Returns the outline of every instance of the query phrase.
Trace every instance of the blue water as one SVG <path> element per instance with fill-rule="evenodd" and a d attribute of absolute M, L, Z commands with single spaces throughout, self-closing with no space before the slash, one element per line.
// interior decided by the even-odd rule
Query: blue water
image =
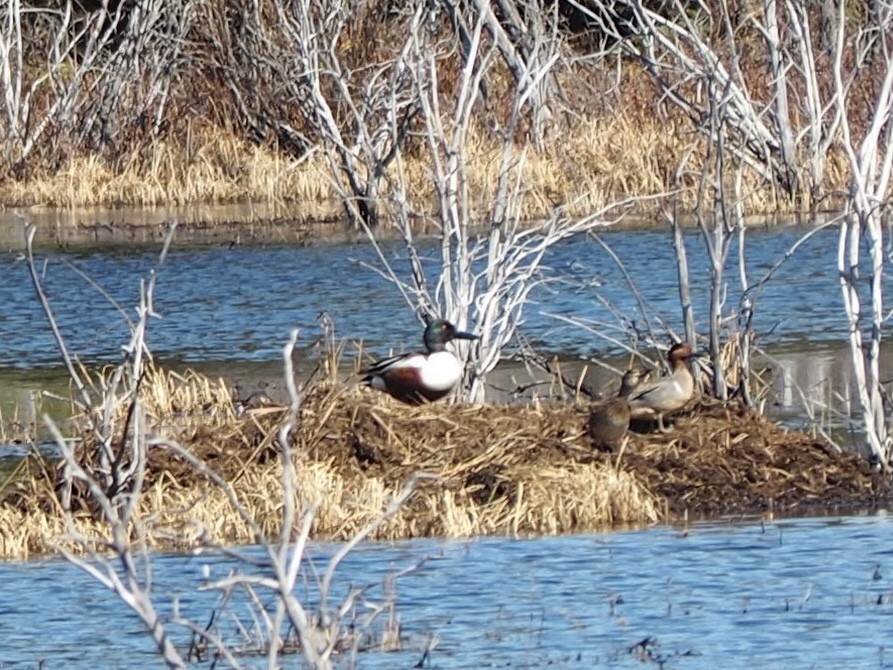
<path fill-rule="evenodd" d="M 388 282 L 363 264 L 379 263 L 369 245 L 325 245 L 301 248 L 284 247 L 178 248 L 176 243 L 160 273 L 155 306 L 162 318 L 151 323 L 148 341 L 152 351 L 160 357 L 190 362 L 235 360 L 276 361 L 292 327 L 302 328 L 304 346 L 319 335 L 318 315 L 325 310 L 334 319 L 338 336 L 363 341 L 374 354 L 419 345 L 420 327 L 412 311 Z M 582 236 L 556 246 L 547 257 L 541 285 L 534 289 L 525 308 L 522 331 L 541 351 L 590 354 L 612 349 L 610 344 L 579 327 L 557 320 L 557 314 L 598 324 L 597 329 L 617 337 L 617 328 L 633 322 L 640 330 L 645 325 L 633 293 L 614 262 L 597 243 Z M 142 250 L 87 253 L 47 252 L 40 254 L 46 290 L 71 352 L 87 362 L 115 361 L 128 334 L 123 315 L 95 288 L 66 264 L 74 265 L 110 295 L 131 319 L 139 298 L 139 282 L 156 263 L 156 251 Z M 806 242 L 757 295 L 754 325 L 761 345 L 802 340 L 843 340 L 846 332 L 836 268 L 837 232 L 829 228 Z M 58 365 L 59 359 L 47 324 L 34 295 L 26 266 L 14 253 L 0 256 L 0 367 L 27 368 Z M 681 325 L 674 250 L 668 231 L 607 231 L 601 236 L 621 259 L 647 304 L 646 311 L 659 331 L 662 322 L 677 330 Z M 796 227 L 749 232 L 746 248 L 751 282 L 756 282 L 805 231 Z M 710 278 L 703 242 L 697 232 L 686 235 L 696 319 L 704 331 Z M 740 296 L 733 247 L 727 271 L 726 313 L 735 317 Z M 385 253 L 405 275 L 407 263 L 399 244 L 385 245 Z M 426 246 L 429 272 L 437 270 L 436 247 Z"/>
<path fill-rule="evenodd" d="M 396 609 L 402 623 L 403 650 L 393 653 L 365 652 L 357 657 L 361 669 L 413 668 L 432 639 L 437 641 L 424 668 L 639 668 L 643 667 L 724 669 L 881 668 L 893 666 L 889 637 L 893 620 L 893 554 L 891 518 L 878 515 L 693 526 L 687 533 L 667 527 L 628 532 L 522 540 L 491 538 L 464 542 L 433 540 L 364 544 L 343 563 L 335 582 L 342 593 L 349 585 L 380 584 L 387 576 L 430 557 L 419 569 L 396 580 Z M 162 668 L 141 625 L 111 593 L 97 586 L 83 572 L 59 560 L 0 564 L 0 668 L 33 668 L 42 657 L 50 668 Z M 206 580 L 224 577 L 239 564 L 229 556 L 154 556 L 154 596 L 159 610 L 168 614 L 176 597 L 183 611 L 204 628 L 216 594 L 196 591 Z M 244 597 L 238 596 L 220 616 L 221 629 L 237 641 L 233 617 L 249 624 L 252 615 Z M 319 569 L 333 550 L 333 545 L 313 545 L 310 551 Z M 301 591 L 313 593 L 317 577 L 307 570 Z M 187 648 L 189 636 L 180 629 L 172 632 L 180 650 Z M 370 602 L 381 601 L 381 587 L 368 592 Z M 301 667 L 293 656 L 285 659 L 286 667 Z M 245 660 L 249 667 L 266 667 L 259 661 Z M 258 549 L 247 549 L 248 556 L 261 557 Z"/>

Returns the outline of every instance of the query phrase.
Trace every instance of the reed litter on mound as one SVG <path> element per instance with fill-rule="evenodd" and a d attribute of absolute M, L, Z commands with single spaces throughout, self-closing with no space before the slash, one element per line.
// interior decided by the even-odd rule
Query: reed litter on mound
<path fill-rule="evenodd" d="M 865 458 L 853 453 L 839 453 L 825 441 L 800 431 L 785 429 L 753 411 L 734 405 L 699 406 L 695 411 L 678 419 L 674 433 L 660 437 L 632 432 L 630 442 L 622 457 L 624 468 L 635 473 L 646 487 L 667 502 L 670 512 L 676 516 L 687 511 L 703 515 L 761 512 L 767 510 L 788 511 L 838 506 L 872 505 L 887 499 L 890 493 L 889 486 L 883 475 L 873 469 Z"/>
<path fill-rule="evenodd" d="M 443 403 L 410 408 L 372 391 L 319 381 L 307 390 L 293 437 L 299 503 L 315 505 L 314 537 L 345 540 L 379 516 L 409 479 L 418 472 L 430 475 L 395 516 L 378 529 L 374 537 L 385 539 L 425 536 L 459 537 L 488 534 L 546 534 L 589 531 L 624 524 L 650 523 L 687 512 L 721 513 L 790 508 L 806 503 L 872 503 L 888 493 L 883 478 L 855 455 L 833 453 L 825 444 L 800 432 L 784 430 L 758 415 L 728 407 L 702 408 L 679 417 L 672 433 L 633 433 L 621 452 L 605 454 L 590 447 L 586 433 L 588 407 L 578 404 L 524 404 L 475 406 Z M 147 546 L 185 549 L 209 542 L 228 544 L 257 542 L 251 527 L 237 513 L 227 492 L 208 477 L 207 468 L 220 475 L 229 491 L 268 536 L 280 532 L 282 500 L 278 431 L 285 410 L 268 406 L 237 416 L 224 386 L 193 374 L 179 376 L 153 369 L 145 385 L 147 414 L 155 420 L 154 432 L 177 442 L 204 465 L 200 469 L 172 449 L 154 445 L 149 451 L 139 511 Z M 20 557 L 49 551 L 64 532 L 58 465 L 32 458 L 28 477 L 4 493 L 0 509 L 0 554 Z M 100 538 L 102 528 L 85 489 L 71 492 L 78 533 Z M 84 467 L 95 467 L 96 441 L 86 432 L 78 449 Z"/>

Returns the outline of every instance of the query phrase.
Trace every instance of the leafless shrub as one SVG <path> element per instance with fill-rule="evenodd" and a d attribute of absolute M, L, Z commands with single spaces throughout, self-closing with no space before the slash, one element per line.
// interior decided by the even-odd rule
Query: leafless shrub
<path fill-rule="evenodd" d="M 859 140 L 848 111 L 851 104 L 851 82 L 845 73 L 843 59 L 844 43 L 848 37 L 845 25 L 845 5 L 841 3 L 838 17 L 834 65 L 834 106 L 840 121 L 843 148 L 847 156 L 851 174 L 844 220 L 840 227 L 838 262 L 839 277 L 847 318 L 850 350 L 863 424 L 872 453 L 888 472 L 893 454 L 893 437 L 890 430 L 890 404 L 882 385 L 879 359 L 883 328 L 891 316 L 884 299 L 884 279 L 885 257 L 889 252 L 889 240 L 885 240 L 884 230 L 890 227 L 889 193 L 893 168 L 893 37 L 893 9 L 883 5 L 874 16 L 874 24 L 857 34 L 855 42 L 857 64 L 876 58 L 884 65 L 885 74 L 877 90 L 873 105 L 869 107 L 867 130 Z M 863 284 L 861 255 L 867 243 L 870 271 L 868 295 L 859 285 Z M 864 299 L 870 304 L 866 309 L 862 304 Z"/>
<path fill-rule="evenodd" d="M 708 350 L 710 358 L 711 395 L 722 401 L 728 400 L 729 392 L 728 376 L 738 381 L 736 390 L 747 405 L 751 403 L 751 389 L 750 358 L 753 334 L 750 324 L 753 308 L 752 298 L 746 294 L 745 231 L 742 186 L 745 164 L 737 160 L 737 154 L 726 149 L 729 132 L 724 127 L 734 122 L 729 112 L 727 91 L 713 89 L 714 81 L 708 87 L 709 116 L 702 121 L 708 128 L 704 134 L 709 138 L 706 158 L 700 170 L 694 214 L 707 253 L 710 275 Z M 686 341 L 696 342 L 696 333 L 688 270 L 688 261 L 681 226 L 674 212 L 670 219 L 677 259 L 680 297 Z M 743 298 L 739 313 L 731 316 L 724 311 L 728 287 L 726 275 L 731 245 L 736 238 L 739 244 L 738 266 Z M 726 338 L 736 339 L 736 355 L 732 361 L 725 360 Z M 684 162 L 676 173 L 680 182 L 688 166 Z M 736 317 L 740 328 L 736 333 L 730 325 Z"/>
<path fill-rule="evenodd" d="M 533 41 L 531 54 L 541 49 L 546 59 L 532 56 L 509 101 L 510 113 L 502 137 L 492 184 L 481 195 L 469 178 L 468 165 L 474 158 L 469 141 L 474 113 L 484 81 L 494 64 L 497 48 L 486 40 L 487 14 L 468 14 L 468 40 L 463 46 L 466 61 L 454 95 L 444 95 L 439 67 L 454 45 L 421 28 L 412 33 L 407 55 L 408 73 L 420 106 L 422 125 L 419 131 L 431 167 L 430 180 L 438 215 L 434 222 L 438 251 L 436 260 L 426 261 L 413 229 L 417 213 L 428 209 L 408 187 L 408 178 L 403 153 L 395 153 L 394 178 L 389 182 L 392 220 L 400 232 L 409 261 L 409 277 L 400 274 L 378 246 L 372 228 L 366 227 L 369 238 L 377 247 L 380 264 L 377 269 L 401 291 L 408 305 L 421 315 L 440 314 L 464 328 L 473 320 L 480 335 L 474 367 L 466 383 L 467 399 L 483 400 L 484 377 L 496 364 L 521 322 L 523 307 L 532 288 L 545 280 L 542 271 L 546 252 L 561 241 L 611 223 L 610 216 L 620 214 L 632 202 L 593 203 L 591 215 L 571 220 L 558 206 L 544 221 L 525 221 L 521 219 L 526 149 L 516 148 L 514 137 L 537 83 L 547 76 L 558 57 L 546 41 Z"/>
<path fill-rule="evenodd" d="M 826 171 L 840 133 L 841 110 L 835 105 L 828 65 L 833 62 L 843 63 L 845 86 L 865 93 L 880 79 L 880 69 L 863 56 L 851 58 L 850 45 L 879 30 L 847 16 L 831 16 L 823 5 L 821 17 L 801 0 L 762 0 L 758 3 L 741 3 L 736 10 L 728 0 L 687 5 L 679 0 L 657 6 L 642 0 L 626 0 L 614 3 L 570 3 L 615 41 L 621 51 L 644 65 L 662 92 L 664 101 L 683 113 L 712 144 L 718 143 L 717 132 L 723 133 L 726 152 L 767 185 L 775 185 L 786 198 L 815 209 L 834 195 L 826 187 Z M 718 127 L 702 121 L 711 117 L 710 106 L 721 99 L 728 122 Z M 827 40 L 831 27 L 847 35 L 847 41 Z M 816 46 L 816 30 L 823 46 Z"/>
<path fill-rule="evenodd" d="M 342 599 L 331 603 L 334 579 L 340 563 L 355 547 L 395 514 L 412 494 L 422 474 L 413 475 L 384 510 L 337 550 L 326 566 L 317 587 L 318 601 L 311 608 L 297 596 L 298 579 L 307 568 L 306 546 L 315 516 L 314 506 L 299 507 L 295 459 L 291 447 L 302 398 L 295 381 L 292 358 L 298 334 L 295 329 L 283 350 L 285 380 L 291 402 L 277 433 L 282 475 L 282 518 L 278 537 L 269 537 L 240 501 L 229 483 L 195 455 L 168 436 L 154 433 L 147 420 L 142 382 L 150 353 L 144 341 L 153 311 L 153 295 L 158 273 L 174 234 L 171 229 L 157 266 L 142 287 L 138 318 L 131 323 L 131 340 L 122 350 L 123 358 L 100 395 L 87 385 L 70 358 L 42 290 L 31 247 L 33 229 L 28 231 L 28 262 L 36 290 L 80 398 L 88 426 L 95 434 L 99 456 L 87 459 L 60 431 L 48 416 L 43 417 L 62 455 L 61 498 L 67 533 L 57 544 L 58 552 L 112 592 L 140 618 L 154 640 L 160 658 L 171 668 L 185 668 L 197 649 L 209 651 L 235 668 L 240 668 L 240 645 L 217 634 L 215 627 L 193 621 L 176 607 L 172 617 L 161 616 L 159 595 L 153 591 L 153 558 L 148 550 L 147 530 L 154 521 L 139 514 L 149 450 L 169 449 L 225 495 L 266 556 L 262 564 L 240 557 L 244 564 L 228 576 L 205 585 L 206 589 L 219 590 L 226 600 L 236 589 L 247 594 L 261 624 L 262 648 L 272 668 L 282 653 L 297 648 L 311 668 L 330 669 L 334 652 L 359 648 L 354 632 L 362 634 L 382 612 L 389 611 L 386 603 L 362 617 L 355 607 L 369 592 L 368 586 L 351 589 Z M 102 524 L 98 537 L 88 537 L 77 529 L 71 491 L 77 486 Z M 173 629 L 185 629 L 193 635 L 193 644 L 187 654 L 172 642 Z M 298 645 L 287 646 L 289 630 L 293 631 Z M 204 547 L 227 551 L 205 539 Z"/>
<path fill-rule="evenodd" d="M 541 0 L 499 0 L 495 3 L 473 0 L 472 5 L 503 60 L 514 78 L 516 90 L 525 90 L 528 98 L 524 109 L 529 115 L 529 137 L 537 150 L 541 152 L 556 112 L 556 107 L 564 104 L 564 97 L 555 70 L 555 59 L 561 55 L 563 41 L 559 28 L 559 3 L 546 3 Z M 473 42 L 474 13 L 469 11 L 463 3 L 448 0 L 445 4 L 460 37 L 461 44 L 467 49 Z M 466 60 L 476 57 L 468 49 L 464 54 Z"/>
<path fill-rule="evenodd" d="M 386 171 L 404 140 L 418 109 L 407 78 L 406 49 L 394 44 L 382 58 L 373 49 L 362 52 L 370 57 L 363 62 L 354 53 L 362 46 L 349 31 L 358 24 L 354 12 L 369 13 L 371 9 L 336 0 L 265 0 L 250 7 L 227 4 L 223 11 L 215 12 L 208 38 L 213 46 L 206 55 L 234 101 L 240 117 L 260 139 L 272 134 L 280 147 L 299 157 L 319 146 L 324 149 L 332 167 L 332 183 L 342 200 L 348 217 L 355 222 L 362 221 L 373 227 L 379 223 L 379 188 Z M 400 40 L 432 19 L 424 2 L 392 13 L 387 19 L 393 27 L 389 37 Z"/>
<path fill-rule="evenodd" d="M 383 187 L 398 152 L 414 149 L 413 137 L 423 112 L 419 89 L 412 81 L 418 55 L 414 45 L 421 35 L 443 47 L 437 63 L 442 84 L 479 57 L 471 49 L 475 24 L 482 26 L 497 55 L 519 87 L 526 91 L 530 135 L 540 149 L 561 93 L 551 68 L 562 45 L 553 11 L 542 11 L 538 3 L 501 2 L 497 12 L 486 2 L 414 2 L 402 5 L 366 3 L 357 5 L 338 0 L 265 0 L 250 7 L 227 3 L 222 11 L 211 11 L 213 19 L 205 36 L 211 45 L 205 57 L 232 97 L 239 116 L 257 138 L 275 137 L 279 145 L 297 157 L 321 148 L 332 167 L 331 180 L 351 222 L 375 228 L 382 218 L 381 205 L 389 199 Z M 502 105 L 489 97 L 492 62 L 476 82 L 475 103 L 501 110 Z M 387 49 L 374 47 L 386 43 Z"/>
<path fill-rule="evenodd" d="M 834 149 L 846 155 L 851 175 L 840 232 L 838 268 L 849 327 L 849 338 L 864 426 L 873 454 L 886 465 L 890 460 L 889 409 L 879 375 L 879 355 L 882 329 L 889 316 L 883 298 L 884 254 L 884 226 L 890 214 L 886 202 L 893 165 L 891 110 L 893 103 L 893 47 L 890 40 L 891 9 L 878 4 L 858 19 L 848 15 L 845 3 L 838 3 L 836 16 L 824 9 L 818 23 L 802 1 L 764 0 L 746 15 L 733 15 L 727 2 L 699 3 L 690 13 L 681 1 L 656 8 L 641 0 L 607 4 L 571 3 L 618 43 L 619 49 L 645 65 L 669 102 L 685 113 L 708 141 L 708 151 L 714 158 L 704 163 L 696 212 L 711 263 L 710 348 L 714 366 L 713 393 L 723 399 L 728 391 L 719 374 L 720 331 L 726 321 L 722 314 L 723 274 L 730 243 L 736 235 L 739 242 L 738 266 L 743 298 L 738 311 L 738 364 L 746 373 L 753 337 L 751 323 L 755 291 L 773 272 L 751 287 L 745 268 L 745 235 L 741 215 L 743 171 L 750 171 L 778 187 L 791 199 L 808 199 L 813 209 L 828 196 L 824 183 L 828 159 Z M 740 66 L 745 50 L 757 57 L 767 76 L 763 83 L 748 79 Z M 861 304 L 867 298 L 859 286 L 862 247 L 867 243 L 871 271 L 866 310 Z M 681 271 L 682 303 L 690 305 Z M 821 33 L 821 48 L 814 46 L 816 25 Z M 680 268 L 685 268 L 685 257 L 680 255 Z M 746 400 L 750 392 L 739 388 Z M 713 203 L 708 215 L 705 203 Z"/>
<path fill-rule="evenodd" d="M 131 134 L 155 133 L 162 127 L 185 36 L 193 18 L 192 0 L 171 3 L 155 0 L 135 4 L 122 2 L 88 11 L 75 2 L 58 3 L 54 6 L 36 6 L 16 0 L 0 3 L 0 86 L 4 92 L 0 124 L 0 138 L 5 166 L 19 177 L 35 155 L 55 164 L 79 151 L 115 151 L 131 140 Z"/>

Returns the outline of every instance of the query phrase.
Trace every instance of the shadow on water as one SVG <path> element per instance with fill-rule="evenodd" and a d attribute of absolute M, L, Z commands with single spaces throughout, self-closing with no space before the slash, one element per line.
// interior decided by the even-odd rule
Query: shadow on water
<path fill-rule="evenodd" d="M 105 249 L 109 250 L 136 249 L 160 245 L 165 237 L 167 225 L 175 220 L 181 224 L 177 236 L 178 244 L 202 245 L 281 244 L 299 245 L 311 242 L 344 242 L 356 238 L 341 221 L 308 223 L 300 219 L 301 214 L 294 206 L 275 203 L 239 203 L 235 204 L 199 204 L 184 206 L 133 207 L 115 208 L 87 207 L 67 209 L 33 207 L 12 209 L 0 213 L 0 248 L 19 250 L 24 249 L 23 224 L 28 223 L 35 227 L 35 246 L 45 249 L 83 250 Z"/>
<path fill-rule="evenodd" d="M 0 458 L 19 455 L 33 443 L 41 444 L 41 450 L 46 451 L 53 438 L 44 421 L 44 415 L 49 416 L 64 433 L 68 432 L 66 425 L 74 411 L 71 401 L 71 386 L 66 372 L 60 368 L 48 368 L 27 370 L 3 368 L 0 372 Z"/>
<path fill-rule="evenodd" d="M 268 202 L 247 203 L 173 205 L 150 207 L 78 207 L 67 209 L 44 207 L 11 208 L 0 212 L 0 248 L 24 249 L 23 224 L 28 223 L 35 227 L 35 246 L 47 249 L 106 249 L 135 248 L 161 244 L 168 224 L 175 221 L 180 224 L 177 236 L 178 244 L 200 245 L 292 245 L 303 246 L 366 242 L 366 233 L 351 226 L 346 220 L 309 220 L 299 206 L 292 203 Z M 622 221 L 612 224 L 612 229 L 633 230 L 652 230 L 660 225 L 646 219 L 629 216 Z M 421 237 L 437 232 L 433 224 L 421 218 L 413 222 L 415 235 Z M 787 224 L 774 217 L 754 217 L 750 225 L 777 228 Z M 375 232 L 379 239 L 400 239 L 400 233 L 385 226 Z M 684 218 L 681 224 L 690 228 L 697 224 Z"/>

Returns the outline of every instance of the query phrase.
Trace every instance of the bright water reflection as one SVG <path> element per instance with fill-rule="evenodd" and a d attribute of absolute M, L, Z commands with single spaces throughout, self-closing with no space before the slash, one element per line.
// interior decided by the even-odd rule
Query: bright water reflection
<path fill-rule="evenodd" d="M 417 572 L 400 578 L 397 589 L 398 607 L 408 645 L 405 652 L 361 655 L 360 668 L 411 668 L 420 660 L 425 642 L 433 635 L 439 640 L 427 668 L 524 667 L 726 668 L 889 668 L 893 661 L 884 651 L 893 617 L 893 552 L 890 519 L 882 516 L 787 520 L 758 524 L 696 526 L 685 536 L 674 528 L 513 541 L 494 538 L 464 542 L 424 541 L 364 545 L 343 565 L 341 584 L 376 582 L 426 556 L 436 557 Z M 32 668 L 39 656 L 52 668 L 104 668 L 157 667 L 147 635 L 120 604 L 73 567 L 54 561 L 0 565 L 0 664 L 5 668 Z M 179 595 L 183 609 L 203 622 L 213 598 L 193 591 L 203 581 L 202 569 L 209 564 L 212 578 L 225 575 L 232 565 L 229 558 L 162 556 L 155 561 L 156 587 L 162 610 L 169 613 L 171 600 Z M 645 663 L 629 650 L 647 638 L 650 657 Z M 328 555 L 332 547 L 323 544 L 312 549 L 319 559 Z"/>
<path fill-rule="evenodd" d="M 174 248 L 161 274 L 155 307 L 164 318 L 151 324 L 149 344 L 156 355 L 192 362 L 215 360 L 277 360 L 290 329 L 298 325 L 308 338 L 318 334 L 317 317 L 324 309 L 333 316 L 339 335 L 363 341 L 377 354 L 402 345 L 419 346 L 419 326 L 393 286 L 360 263 L 377 264 L 370 246 L 322 245 L 315 247 Z M 608 303 L 641 325 L 642 316 L 621 272 L 597 243 L 583 237 L 560 244 L 549 255 L 543 277 L 553 280 L 532 292 L 522 329 L 543 351 L 588 354 L 608 347 L 590 334 L 554 319 L 550 313 L 617 325 Z M 128 334 L 122 317 L 108 301 L 64 263 L 72 263 L 102 287 L 132 318 L 140 283 L 155 262 L 157 253 L 144 250 L 105 251 L 93 253 L 48 252 L 45 273 L 46 289 L 73 354 L 92 361 L 115 359 Z M 836 268 L 837 233 L 829 228 L 806 242 L 757 296 L 755 324 L 761 345 L 803 339 L 844 340 L 845 333 Z M 11 253 L 0 258 L 0 367 L 29 368 L 59 364 L 56 348 L 34 295 L 25 265 Z M 675 257 L 668 231 L 608 231 L 602 236 L 623 262 L 647 301 L 649 317 L 663 319 L 675 329 L 680 326 Z M 749 232 L 746 246 L 752 282 L 761 277 L 805 231 L 794 228 Z M 703 323 L 707 315 L 708 267 L 702 240 L 693 232 L 686 237 L 696 315 Z M 727 311 L 734 311 L 738 298 L 734 247 L 730 255 Z M 384 251 L 400 267 L 407 267 L 399 246 L 391 244 Z M 430 271 L 438 268 L 431 245 Z"/>

